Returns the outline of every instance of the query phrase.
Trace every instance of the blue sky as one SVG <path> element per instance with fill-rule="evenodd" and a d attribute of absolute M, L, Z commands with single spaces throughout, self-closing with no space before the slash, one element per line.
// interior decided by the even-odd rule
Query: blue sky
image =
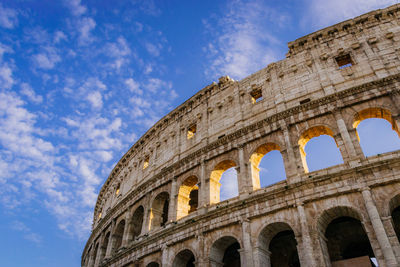
<path fill-rule="evenodd" d="M 1 266 L 79 266 L 81 253 L 90 232 L 92 213 L 98 192 L 113 166 L 135 141 L 156 121 L 202 88 L 224 74 L 238 80 L 273 62 L 284 58 L 288 42 L 319 29 L 374 9 L 387 6 L 398 1 L 343 0 L 275 1 L 102 1 L 1 0 L 0 5 L 0 197 Z M 262 167 L 262 173 L 274 175 L 268 164 Z"/>

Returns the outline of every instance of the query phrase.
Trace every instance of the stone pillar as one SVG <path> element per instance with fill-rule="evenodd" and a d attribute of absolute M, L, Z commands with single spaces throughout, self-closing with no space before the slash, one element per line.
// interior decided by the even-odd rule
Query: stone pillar
<path fill-rule="evenodd" d="M 222 267 L 224 266 L 223 262 L 220 262 L 210 258 L 209 261 L 209 266 L 212 267 Z M 243 265 L 242 259 L 241 261 L 241 266 L 246 266 L 245 264 Z"/>
<path fill-rule="evenodd" d="M 199 190 L 200 188 L 199 195 L 199 205 L 198 203 L 199 208 L 200 208 L 204 207 L 210 203 L 210 190 L 209 179 L 207 179 L 206 174 L 206 163 L 205 161 L 201 161 L 200 169 L 200 185 L 201 183 Z"/>
<path fill-rule="evenodd" d="M 306 261 L 301 263 L 302 266 L 311 266 L 309 267 L 317 266 L 314 259 L 312 242 L 309 230 L 308 225 L 306 214 L 303 206 L 301 202 L 297 206 L 298 215 L 300 223 L 302 235 L 302 240 L 301 244 L 302 252 L 304 255 L 303 260 Z"/>
<path fill-rule="evenodd" d="M 334 113 L 339 131 L 342 138 L 344 142 L 345 147 L 350 158 L 358 157 L 357 156 L 353 143 L 351 141 L 351 139 L 345 123 L 340 112 L 341 111 L 338 111 Z"/>
<path fill-rule="evenodd" d="M 89 260 L 88 261 L 88 265 L 86 266 L 91 267 L 92 267 L 94 262 L 93 258 L 94 254 L 94 250 L 95 250 L 94 244 L 93 243 L 92 249 L 91 249 L 89 254 L 88 255 Z"/>
<path fill-rule="evenodd" d="M 271 253 L 271 252 L 260 247 L 256 247 L 252 249 L 254 250 L 253 251 L 254 267 L 271 267 L 270 257 Z"/>
<path fill-rule="evenodd" d="M 142 234 L 146 234 L 149 232 L 150 228 L 150 222 L 151 206 L 150 199 L 150 195 L 147 195 L 146 194 L 144 203 L 147 203 L 147 207 L 145 204 L 144 209 L 143 222 L 141 232 Z"/>
<path fill-rule="evenodd" d="M 161 249 L 162 250 L 161 253 L 162 253 L 161 258 L 161 263 L 162 267 L 168 267 L 172 264 L 169 263 L 169 251 L 168 247 L 164 242 L 164 244 Z"/>
<path fill-rule="evenodd" d="M 249 267 L 254 266 L 253 260 L 251 240 L 251 234 L 250 221 L 247 219 L 245 219 L 241 222 L 242 226 L 242 234 L 243 246 L 241 256 L 241 261 L 245 260 L 243 261 L 247 264 L 241 266 L 244 266 Z"/>
<path fill-rule="evenodd" d="M 121 248 L 125 248 L 128 246 L 129 242 L 132 238 L 131 237 L 131 231 L 132 217 L 132 213 L 131 211 L 127 211 L 125 217 L 125 224 L 123 236 L 121 247 Z"/>
<path fill-rule="evenodd" d="M 102 255 L 101 254 L 102 246 L 105 234 L 103 233 L 105 232 L 102 232 L 100 237 L 99 239 L 99 243 L 98 250 L 96 256 L 96 258 L 94 264 L 95 267 L 99 266 Z"/>
<path fill-rule="evenodd" d="M 253 183 L 250 175 L 249 177 L 248 174 L 246 161 L 244 158 L 244 145 L 239 145 L 238 148 L 238 156 L 239 164 L 238 168 L 236 168 L 238 180 L 238 183 L 239 195 L 253 191 Z"/>
<path fill-rule="evenodd" d="M 290 140 L 290 136 L 289 131 L 285 123 L 281 121 L 281 126 L 285 142 L 286 148 L 287 157 L 283 157 L 283 158 L 287 158 L 287 162 L 284 162 L 286 174 L 288 182 L 299 180 L 299 170 L 302 169 L 301 160 L 297 163 L 297 158 L 295 155 L 294 148 Z"/>
<path fill-rule="evenodd" d="M 376 207 L 373 201 L 370 190 L 369 188 L 362 188 L 362 194 L 367 212 L 371 221 L 376 237 L 384 256 L 386 263 L 388 267 L 394 267 L 398 265 L 388 238 Z"/>
<path fill-rule="evenodd" d="M 172 179 L 169 204 L 168 211 L 168 222 L 171 222 L 176 221 L 177 207 L 177 177 L 175 177 Z"/>
<path fill-rule="evenodd" d="M 111 257 L 113 247 L 114 241 L 113 243 L 114 237 L 114 230 L 116 222 L 114 219 L 111 224 L 109 240 L 108 241 L 107 249 L 106 251 L 105 258 L 107 258 Z"/>
<path fill-rule="evenodd" d="M 204 236 L 202 232 L 200 232 L 197 236 L 197 242 L 198 252 L 195 264 L 196 267 L 200 267 L 207 266 L 208 263 L 208 259 L 206 255 L 204 244 Z"/>
<path fill-rule="evenodd" d="M 381 217 L 383 225 L 384 225 L 385 231 L 387 234 L 392 247 L 395 255 L 398 262 L 400 262 L 400 243 L 397 237 L 396 233 L 394 229 L 392 217 L 390 216 L 386 216 L 388 217 Z"/>

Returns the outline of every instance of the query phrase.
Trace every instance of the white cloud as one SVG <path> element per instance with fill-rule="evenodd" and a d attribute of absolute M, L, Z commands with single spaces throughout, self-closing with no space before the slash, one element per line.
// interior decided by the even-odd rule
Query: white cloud
<path fill-rule="evenodd" d="M 88 94 L 87 99 L 91 104 L 93 108 L 102 108 L 103 104 L 102 98 L 102 94 L 98 91 L 93 91 Z"/>
<path fill-rule="evenodd" d="M 138 82 L 137 82 L 131 78 L 129 78 L 125 80 L 125 83 L 128 87 L 131 92 L 136 93 L 140 95 L 143 93 L 141 89 L 140 91 L 140 86 Z"/>
<path fill-rule="evenodd" d="M 226 9 L 225 16 L 216 18 L 211 17 L 203 22 L 206 29 L 215 38 L 203 48 L 205 52 L 211 60 L 211 65 L 207 65 L 206 75 L 216 77 L 226 75 L 239 79 L 265 66 L 269 63 L 277 60 L 277 56 L 281 53 L 277 47 L 280 45 L 279 41 L 271 32 L 272 27 L 280 28 L 289 17 L 283 13 L 277 12 L 272 8 L 266 6 L 266 2 L 257 0 L 247 1 L 237 0 L 229 3 Z"/>
<path fill-rule="evenodd" d="M 114 68 L 118 70 L 125 64 L 129 62 L 130 57 L 127 57 L 131 54 L 131 50 L 125 38 L 121 36 L 117 39 L 117 42 L 107 44 L 104 50 L 104 52 L 107 56 L 112 57 L 115 61 L 110 65 Z"/>
<path fill-rule="evenodd" d="M 155 93 L 161 89 L 170 89 L 172 88 L 172 84 L 169 82 L 164 81 L 158 78 L 149 78 L 147 82 L 144 87 L 145 89 L 150 91 L 151 93 Z"/>
<path fill-rule="evenodd" d="M 155 57 L 158 57 L 160 54 L 161 48 L 162 50 L 162 45 L 160 44 L 152 44 L 154 43 L 147 42 L 145 45 L 145 47 L 149 54 Z"/>
<path fill-rule="evenodd" d="M 18 14 L 16 10 L 4 7 L 3 6 L 1 2 L 0 4 L 0 26 L 9 29 L 13 29 L 18 23 L 18 18 L 17 16 Z"/>
<path fill-rule="evenodd" d="M 2 64 L 4 65 L 0 65 L 0 88 L 4 88 L 8 89 L 12 87 L 14 83 L 14 80 L 12 76 L 12 71 L 8 64 Z"/>
<path fill-rule="evenodd" d="M 96 27 L 96 23 L 92 18 L 88 17 L 83 17 L 77 21 L 77 27 L 79 34 L 79 36 L 78 41 L 80 45 L 86 45 L 94 41 L 94 37 L 92 36 L 91 31 Z"/>
<path fill-rule="evenodd" d="M 21 94 L 26 96 L 29 100 L 36 104 L 39 104 L 43 102 L 43 97 L 39 95 L 37 95 L 30 85 L 26 83 L 21 83 Z"/>
<path fill-rule="evenodd" d="M 33 60 L 38 68 L 46 69 L 50 69 L 54 68 L 57 63 L 61 61 L 61 58 L 54 47 L 46 47 L 42 49 L 41 53 L 40 53 L 33 55 Z"/>
<path fill-rule="evenodd" d="M 54 43 L 56 43 L 56 44 L 63 40 L 67 40 L 68 39 L 64 32 L 60 31 L 56 31 L 54 35 Z"/>
<path fill-rule="evenodd" d="M 326 27 L 345 20 L 350 19 L 357 16 L 375 9 L 384 8 L 390 5 L 398 3 L 398 0 L 351 0 L 353 1 L 343 0 L 330 1 L 320 0 L 313 0 L 308 2 L 306 1 L 309 5 L 308 4 L 307 14 L 305 14 L 302 24 L 305 25 L 311 23 L 314 28 L 319 28 Z"/>
<path fill-rule="evenodd" d="M 221 186 L 220 197 L 221 201 L 234 197 L 238 195 L 238 191 L 237 174 L 236 170 L 234 168 L 230 168 L 223 173 L 220 180 Z"/>
<path fill-rule="evenodd" d="M 69 8 L 71 12 L 74 16 L 80 16 L 84 14 L 87 10 L 87 8 L 85 6 L 81 5 L 81 0 L 67 0 L 65 2 Z"/>
<path fill-rule="evenodd" d="M 34 243 L 39 244 L 42 242 L 42 238 L 39 234 L 32 232 L 32 230 L 26 225 L 22 222 L 18 221 L 14 221 L 11 226 L 11 228 L 15 230 L 23 233 L 25 239 L 26 239 Z"/>

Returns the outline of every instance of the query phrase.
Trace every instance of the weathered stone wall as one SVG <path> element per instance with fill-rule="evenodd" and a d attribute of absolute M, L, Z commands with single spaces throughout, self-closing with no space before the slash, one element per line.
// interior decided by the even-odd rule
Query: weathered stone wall
<path fill-rule="evenodd" d="M 238 82 L 226 77 L 204 88 L 154 125 L 124 156 L 115 167 L 100 191 L 94 214 L 93 229 L 82 256 L 82 266 L 147 266 L 152 262 L 164 266 L 177 266 L 176 255 L 189 255 L 183 250 L 191 250 L 197 266 L 218 266 L 218 248 L 235 240 L 239 243 L 242 266 L 263 266 L 269 262 L 268 244 L 275 234 L 284 230 L 294 231 L 301 266 L 331 266 L 326 251 L 324 232 L 330 221 L 341 216 L 356 218 L 361 222 L 380 266 L 398 266 L 400 262 L 400 245 L 393 227 L 391 213 L 400 203 L 397 199 L 400 195 L 400 150 L 366 158 L 361 149 L 355 127 L 361 120 L 374 117 L 388 120 L 399 134 L 400 126 L 400 53 L 400 4 L 382 10 L 378 10 L 324 29 L 289 43 L 289 51 L 285 59 L 275 63 Z M 314 172 L 308 172 L 303 146 L 312 138 L 327 133 L 334 138 L 345 163 Z M 260 188 L 256 161 L 271 150 L 279 150 L 283 157 L 287 179 L 266 188 Z M 238 174 L 239 196 L 219 203 L 219 178 L 221 172 L 235 165 Z M 187 178 L 197 181 L 199 199 L 197 210 L 185 216 L 179 211 L 194 183 L 186 184 Z M 351 66 L 339 67 L 340 58 L 351 58 Z M 140 206 L 143 210 L 142 222 L 134 215 Z M 260 92 L 263 98 L 255 103 L 252 98 Z M 195 134 L 188 140 L 188 132 L 195 125 Z M 156 218 L 162 226 L 151 227 Z M 167 208 L 166 223 L 161 216 Z M 181 189 L 182 185 L 187 186 L 184 196 Z"/>

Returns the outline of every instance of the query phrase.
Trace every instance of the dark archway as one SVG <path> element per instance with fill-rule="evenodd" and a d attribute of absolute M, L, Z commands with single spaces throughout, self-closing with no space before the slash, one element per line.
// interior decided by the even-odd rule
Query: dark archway
<path fill-rule="evenodd" d="M 177 254 L 173 262 L 172 267 L 194 267 L 195 265 L 195 257 L 193 253 L 189 249 L 185 249 Z"/>
<path fill-rule="evenodd" d="M 165 225 L 167 223 L 168 219 L 169 198 L 169 194 L 166 192 L 162 192 L 155 198 L 152 204 L 151 213 L 151 225 L 150 229 L 152 230 Z"/>
<path fill-rule="evenodd" d="M 159 264 L 155 262 L 152 262 L 148 264 L 147 263 L 146 267 L 160 267 L 160 265 Z"/>
<path fill-rule="evenodd" d="M 270 242 L 269 249 L 271 253 L 271 267 L 300 267 L 299 258 L 297 248 L 297 244 L 293 230 L 287 230 L 278 233 L 274 236 Z"/>
<path fill-rule="evenodd" d="M 338 262 L 342 263 L 349 262 L 353 264 L 373 264 L 371 259 L 375 257 L 368 237 L 360 221 L 354 218 L 346 216 L 342 216 L 331 221 L 326 229 L 325 234 L 327 241 L 327 247 L 329 254 L 330 261 L 333 263 Z"/>
<path fill-rule="evenodd" d="M 225 236 L 215 241 L 210 250 L 210 265 L 213 266 L 236 267 L 241 267 L 239 248 L 240 250 L 240 245 L 236 238 L 229 236 Z"/>
<path fill-rule="evenodd" d="M 120 248 L 122 244 L 123 237 L 125 226 L 125 220 L 121 220 L 118 224 L 115 231 L 113 236 L 114 240 L 114 245 L 113 250 L 114 252 Z"/>
<path fill-rule="evenodd" d="M 142 226 L 143 224 L 144 210 L 143 206 L 139 206 L 135 211 L 132 216 L 131 229 L 131 236 L 133 240 L 141 234 Z"/>

